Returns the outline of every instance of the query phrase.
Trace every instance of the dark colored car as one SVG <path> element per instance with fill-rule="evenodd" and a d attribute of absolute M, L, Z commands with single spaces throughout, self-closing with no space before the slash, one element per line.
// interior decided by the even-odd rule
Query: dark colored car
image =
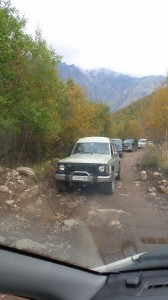
<path fill-rule="evenodd" d="M 131 151 L 129 152 L 137 151 L 138 149 L 138 144 L 137 140 L 131 138 L 129 139 L 124 140 L 123 145 L 123 151 Z"/>
<path fill-rule="evenodd" d="M 123 141 L 121 139 L 117 138 L 113 138 L 112 140 L 115 144 L 118 152 L 119 154 L 120 159 L 122 157 L 123 147 Z"/>

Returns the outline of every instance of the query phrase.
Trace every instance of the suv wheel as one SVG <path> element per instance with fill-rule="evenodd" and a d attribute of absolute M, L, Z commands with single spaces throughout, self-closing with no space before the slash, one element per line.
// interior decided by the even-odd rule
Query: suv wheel
<path fill-rule="evenodd" d="M 112 195 L 114 193 L 115 189 L 115 178 L 111 178 L 113 179 L 109 182 L 104 183 L 104 190 L 105 194 L 110 195 Z"/>
<path fill-rule="evenodd" d="M 65 192 L 67 188 L 67 187 L 64 181 L 57 181 L 56 184 L 57 190 L 60 192 Z"/>
<path fill-rule="evenodd" d="M 121 168 L 120 166 L 119 171 L 116 177 L 116 180 L 120 180 L 121 178 Z"/>

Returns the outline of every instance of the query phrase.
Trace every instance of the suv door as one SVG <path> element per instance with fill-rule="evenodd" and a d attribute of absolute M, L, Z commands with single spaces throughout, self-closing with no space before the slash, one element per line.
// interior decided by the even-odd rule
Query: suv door
<path fill-rule="evenodd" d="M 119 170 L 119 157 L 118 152 L 115 145 L 116 144 L 110 143 L 111 153 L 111 162 L 112 166 L 115 176 L 118 174 Z"/>

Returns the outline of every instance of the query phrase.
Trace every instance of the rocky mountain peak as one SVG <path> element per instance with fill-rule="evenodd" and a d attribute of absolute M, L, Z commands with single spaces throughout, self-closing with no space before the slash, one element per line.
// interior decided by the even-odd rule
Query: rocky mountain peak
<path fill-rule="evenodd" d="M 153 92 L 164 80 L 164 76 L 153 76 L 135 77 L 128 75 L 119 73 L 108 69 L 102 68 L 91 70 L 84 70 L 74 65 L 68 65 L 65 63 L 59 63 L 58 67 L 59 71 L 59 75 L 62 80 L 65 81 L 69 78 L 73 79 L 76 83 L 81 85 L 85 90 L 88 95 L 89 99 L 93 102 L 102 102 L 110 107 L 111 111 L 115 111 L 120 109 L 128 105 L 132 102 L 137 100 Z"/>

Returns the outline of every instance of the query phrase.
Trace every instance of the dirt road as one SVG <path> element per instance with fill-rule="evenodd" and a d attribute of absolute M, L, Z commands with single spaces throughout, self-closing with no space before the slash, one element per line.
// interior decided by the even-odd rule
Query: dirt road
<path fill-rule="evenodd" d="M 142 155 L 142 151 L 132 153 L 124 153 L 122 160 L 122 165 L 121 180 L 116 182 L 116 192 L 111 196 L 104 195 L 98 187 L 92 187 L 60 194 L 57 193 L 55 187 L 49 188 L 43 186 L 43 193 L 40 197 L 35 194 L 31 197 L 27 199 L 20 197 L 15 202 L 15 206 L 5 209 L 1 206 L 0 237 L 0 242 L 6 244 L 6 243 L 21 249 L 27 249 L 33 251 L 37 251 L 56 258 L 85 266 L 94 267 L 109 263 L 118 259 L 129 256 L 133 254 L 160 247 L 168 243 L 168 210 L 163 209 L 166 201 L 159 196 L 149 196 L 147 189 L 147 183 L 140 181 L 140 173 L 136 167 L 137 158 Z"/>
<path fill-rule="evenodd" d="M 160 247 L 168 242 L 168 224 L 167 211 L 161 209 L 165 203 L 162 198 L 149 196 L 146 182 L 140 181 L 140 173 L 136 167 L 137 158 L 142 155 L 142 151 L 131 153 L 124 153 L 122 161 L 121 181 L 116 181 L 116 192 L 111 196 L 107 196 L 96 189 L 86 189 L 79 192 L 75 197 L 82 196 L 84 201 L 68 216 L 68 219 L 74 220 L 79 223 L 72 225 L 71 229 L 67 236 L 71 247 L 68 252 L 70 256 L 71 261 L 78 263 L 87 264 L 96 266 L 102 263 L 109 263 L 118 259 L 129 256 L 133 254 Z"/>

